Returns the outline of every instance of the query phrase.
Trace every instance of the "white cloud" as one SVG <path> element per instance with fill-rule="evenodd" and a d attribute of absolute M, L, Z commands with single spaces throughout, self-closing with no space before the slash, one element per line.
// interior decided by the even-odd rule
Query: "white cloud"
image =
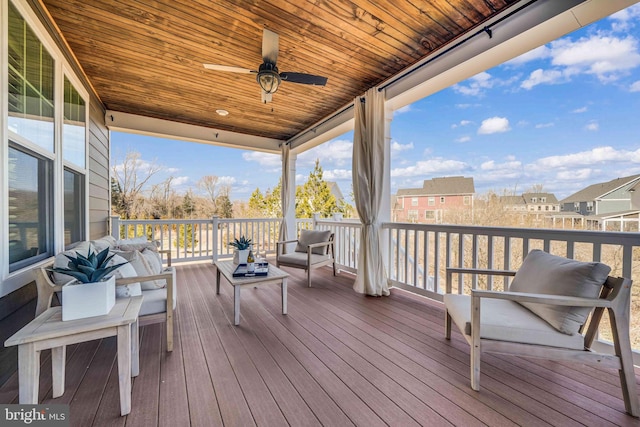
<path fill-rule="evenodd" d="M 585 107 L 578 108 L 571 111 L 573 113 L 583 113 L 589 110 L 587 106 L 583 106 Z"/>
<path fill-rule="evenodd" d="M 489 89 L 493 87 L 495 82 L 490 74 L 486 72 L 482 72 L 465 81 L 466 85 L 462 84 L 457 84 L 453 86 L 453 90 L 458 93 L 465 95 L 474 96 L 478 96 L 483 94 L 485 89 Z"/>
<path fill-rule="evenodd" d="M 320 159 L 320 164 L 324 169 L 334 166 L 343 166 L 351 163 L 353 150 L 353 145 L 352 141 L 341 139 L 340 139 L 327 142 L 304 152 L 298 155 L 297 160 L 297 164 L 301 166 L 307 166 L 312 167 L 315 163 L 316 159 Z"/>
<path fill-rule="evenodd" d="M 630 92 L 640 92 L 640 80 L 639 80 L 630 85 Z"/>
<path fill-rule="evenodd" d="M 172 185 L 175 186 L 180 186 L 184 185 L 191 180 L 190 179 L 188 176 L 182 176 L 180 177 L 174 177 L 171 182 Z"/>
<path fill-rule="evenodd" d="M 502 117 L 494 117 L 483 120 L 481 125 L 477 132 L 480 134 L 488 134 L 501 133 L 506 132 L 510 130 L 509 123 L 509 119 Z"/>
<path fill-rule="evenodd" d="M 256 151 L 243 152 L 242 156 L 245 161 L 252 162 L 256 162 L 262 167 L 270 169 L 277 170 L 277 168 L 281 168 L 282 163 L 281 160 L 281 156 L 278 154 L 265 153 Z"/>
<path fill-rule="evenodd" d="M 323 179 L 328 181 L 351 180 L 352 178 L 352 171 L 345 169 L 335 169 L 331 170 L 323 171 Z"/>
<path fill-rule="evenodd" d="M 618 12 L 610 16 L 609 19 L 614 21 L 612 25 L 613 30 L 618 31 L 626 31 L 630 28 L 634 26 L 632 21 L 640 17 L 640 5 L 636 4 L 636 5 L 629 7 Z"/>
<path fill-rule="evenodd" d="M 167 168 L 163 169 L 166 173 L 170 174 L 174 174 L 180 171 L 180 169 L 172 167 Z"/>
<path fill-rule="evenodd" d="M 594 121 L 592 121 L 586 125 L 585 128 L 586 130 L 591 131 L 597 131 L 599 130 L 599 126 L 598 122 Z"/>
<path fill-rule="evenodd" d="M 624 150 L 617 150 L 610 146 L 604 146 L 585 151 L 571 154 L 545 157 L 537 160 L 534 165 L 548 170 L 560 168 L 566 170 L 601 164 L 609 162 L 616 162 L 640 164 L 640 149 L 634 151 Z"/>
<path fill-rule="evenodd" d="M 552 122 L 548 122 L 550 123 L 544 123 L 536 124 L 535 127 L 536 129 L 547 128 L 553 127 L 556 125 Z"/>
<path fill-rule="evenodd" d="M 517 57 L 504 64 L 509 65 L 519 65 L 536 60 L 543 59 L 547 58 L 551 56 L 551 51 L 549 47 L 543 45 Z"/>
<path fill-rule="evenodd" d="M 540 84 L 556 84 L 564 81 L 563 73 L 557 70 L 549 70 L 537 69 L 530 73 L 529 77 L 521 83 L 520 87 L 528 90 Z"/>
<path fill-rule="evenodd" d="M 436 158 L 417 162 L 413 165 L 403 168 L 396 168 L 391 170 L 391 177 L 407 177 L 440 174 L 444 175 L 454 173 L 459 173 L 467 169 L 468 165 L 463 162 L 455 160 L 448 160 L 441 158 Z"/>
<path fill-rule="evenodd" d="M 472 124 L 473 122 L 469 120 L 462 120 L 458 123 L 455 123 L 450 126 L 452 127 L 450 128 L 455 129 L 459 127 L 464 127 Z"/>
<path fill-rule="evenodd" d="M 474 180 L 478 182 L 487 183 L 493 182 L 502 183 L 509 180 L 517 180 L 523 175 L 523 166 L 521 162 L 517 160 L 512 156 L 508 156 L 504 162 L 499 163 L 494 160 L 489 160 L 482 163 L 479 168 L 480 173 L 476 173 L 474 176 Z"/>
<path fill-rule="evenodd" d="M 463 136 L 461 137 L 456 139 L 455 142 L 461 143 L 465 143 L 471 141 L 471 137 L 469 136 Z"/>
<path fill-rule="evenodd" d="M 390 147 L 392 153 L 396 152 L 395 153 L 403 151 L 411 150 L 414 148 L 414 144 L 412 142 L 407 144 L 401 144 L 397 141 L 393 140 Z"/>
<path fill-rule="evenodd" d="M 406 113 L 412 111 L 411 104 L 410 104 L 396 110 L 393 112 L 394 116 Z"/>
<path fill-rule="evenodd" d="M 587 168 L 582 169 L 576 169 L 565 171 L 561 171 L 556 174 L 556 179 L 563 181 L 582 181 L 586 180 L 590 178 L 594 170 Z"/>

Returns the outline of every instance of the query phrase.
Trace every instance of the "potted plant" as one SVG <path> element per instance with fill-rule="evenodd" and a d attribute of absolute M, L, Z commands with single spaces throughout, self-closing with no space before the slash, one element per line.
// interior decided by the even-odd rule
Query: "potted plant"
<path fill-rule="evenodd" d="M 237 264 L 246 264 L 248 255 L 251 247 L 251 239 L 247 239 L 244 235 L 239 238 L 235 238 L 231 243 L 230 241 L 229 246 L 235 247 L 233 262 Z"/>
<path fill-rule="evenodd" d="M 115 276 L 106 277 L 127 262 L 112 265 L 108 265 L 115 254 L 109 255 L 109 249 L 107 248 L 97 254 L 89 249 L 86 256 L 76 251 L 76 257 L 64 254 L 69 260 L 67 268 L 53 267 L 52 271 L 70 276 L 77 279 L 62 286 L 62 317 L 63 321 L 108 314 L 115 304 Z"/>

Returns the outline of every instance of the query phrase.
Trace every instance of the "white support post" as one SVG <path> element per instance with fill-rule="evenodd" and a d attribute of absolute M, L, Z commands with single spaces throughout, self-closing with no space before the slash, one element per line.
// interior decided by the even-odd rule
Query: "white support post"
<path fill-rule="evenodd" d="M 289 186 L 289 199 L 290 201 L 287 212 L 282 214 L 286 217 L 287 223 L 287 234 L 289 240 L 298 239 L 295 209 L 295 204 L 296 186 L 295 182 L 296 172 L 296 166 L 297 154 L 291 153 L 290 151 L 289 158 L 289 172 L 288 176 L 290 181 Z"/>
<path fill-rule="evenodd" d="M 120 216 L 116 215 L 112 215 L 111 217 L 110 215 L 110 232 L 111 236 L 115 238 L 116 240 L 120 240 Z"/>
<path fill-rule="evenodd" d="M 393 117 L 393 113 L 388 104 L 385 104 L 384 119 L 384 161 L 382 167 L 383 181 L 380 211 L 378 221 L 382 224 L 391 221 L 390 167 L 390 159 L 391 155 L 390 151 L 391 141 L 391 124 Z M 389 229 L 381 229 L 380 238 L 380 246 L 382 255 L 385 265 L 385 272 L 389 272 Z"/>
<path fill-rule="evenodd" d="M 216 214 L 212 218 L 212 253 L 213 251 L 212 258 L 212 263 L 218 260 L 219 254 L 219 240 L 220 236 L 219 227 L 219 218 Z"/>
<path fill-rule="evenodd" d="M 312 216 L 312 228 L 314 231 L 317 227 L 317 223 L 320 218 L 320 213 L 313 213 Z"/>

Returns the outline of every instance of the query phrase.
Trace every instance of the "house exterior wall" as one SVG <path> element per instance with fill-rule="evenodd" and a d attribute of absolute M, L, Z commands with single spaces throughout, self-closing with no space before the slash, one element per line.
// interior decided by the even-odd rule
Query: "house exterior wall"
<path fill-rule="evenodd" d="M 104 111 L 100 103 L 93 99 L 90 104 L 89 127 L 89 157 L 88 198 L 89 226 L 88 235 L 89 239 L 97 239 L 108 234 L 108 221 L 110 213 L 110 172 L 109 168 L 110 148 L 109 132 L 104 123 Z"/>
<path fill-rule="evenodd" d="M 406 196 L 398 196 L 396 200 L 396 206 L 393 221 L 402 222 L 433 223 L 445 222 L 447 217 L 459 213 L 471 212 L 473 204 L 473 195 L 408 195 Z M 417 198 L 417 203 L 412 202 Z M 432 203 L 429 202 L 432 198 Z"/>
<path fill-rule="evenodd" d="M 631 209 L 631 199 L 623 200 L 604 199 L 597 202 L 597 213 L 600 215 L 623 211 Z"/>

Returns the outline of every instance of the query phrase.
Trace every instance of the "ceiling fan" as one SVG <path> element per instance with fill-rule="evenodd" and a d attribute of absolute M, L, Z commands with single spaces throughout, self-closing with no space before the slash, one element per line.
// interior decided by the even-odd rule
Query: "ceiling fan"
<path fill-rule="evenodd" d="M 210 70 L 251 74 L 257 74 L 256 79 L 262 90 L 262 103 L 272 102 L 272 94 L 276 92 L 282 82 L 288 82 L 302 84 L 322 86 L 326 85 L 327 77 L 295 72 L 280 72 L 276 66 L 279 47 L 279 35 L 267 29 L 264 29 L 263 33 L 262 50 L 263 63 L 259 66 L 258 71 L 239 67 L 214 64 L 204 64 L 205 68 Z"/>

